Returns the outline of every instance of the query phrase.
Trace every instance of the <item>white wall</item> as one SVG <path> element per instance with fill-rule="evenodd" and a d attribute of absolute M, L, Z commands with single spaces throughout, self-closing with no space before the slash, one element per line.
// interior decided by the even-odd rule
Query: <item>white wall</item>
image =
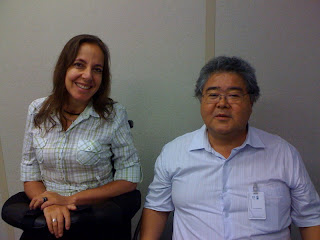
<path fill-rule="evenodd" d="M 73 0 L 67 1 L 34 0 L 30 1 L 18 0 L 1 0 L 0 5 L 0 113 L 0 134 L 10 196 L 22 189 L 22 184 L 19 180 L 19 167 L 26 114 L 29 103 L 36 98 L 48 95 L 51 89 L 51 79 L 53 67 L 64 44 L 73 36 L 82 33 L 95 34 L 102 38 L 110 48 L 111 53 L 112 87 L 112 97 L 127 107 L 129 118 L 134 120 L 135 124 L 133 131 L 136 146 L 140 154 L 144 173 L 144 180 L 140 187 L 144 199 L 147 188 L 153 177 L 153 168 L 155 160 L 163 145 L 177 136 L 200 127 L 202 123 L 200 118 L 197 100 L 193 98 L 193 87 L 199 71 L 205 60 L 205 0 L 178 0 L 172 1 L 144 0 L 134 1 L 130 0 L 96 1 Z M 0 235 L 0 240 L 5 235 Z M 1 219 L 0 225 L 4 224 Z"/>
<path fill-rule="evenodd" d="M 52 70 L 58 55 L 66 41 L 76 34 L 89 33 L 98 35 L 109 45 L 111 52 L 111 68 L 113 76 L 112 96 L 127 107 L 129 117 L 135 121 L 133 132 L 135 142 L 140 154 L 144 173 L 144 181 L 140 186 L 144 198 L 147 187 L 152 179 L 154 161 L 164 144 L 180 134 L 196 129 L 201 125 L 198 102 L 192 98 L 194 82 L 205 60 L 205 0 L 177 0 L 173 1 L 141 0 L 86 1 L 82 0 L 59 1 L 39 0 L 26 1 L 20 0 L 1 0 L 0 6 L 0 134 L 10 196 L 23 188 L 19 178 L 19 167 L 27 106 L 33 99 L 48 95 L 51 88 L 51 80 Z M 254 108 L 252 124 L 258 127 L 280 135 L 299 149 L 318 192 L 320 191 L 319 160 L 320 150 L 318 140 L 320 135 L 319 86 L 319 80 L 317 64 L 320 58 L 320 30 L 318 26 L 320 19 L 318 12 L 320 5 L 319 1 L 278 0 L 261 0 L 257 1 L 243 0 L 218 0 L 216 14 L 215 50 L 216 55 L 239 55 L 250 61 L 256 67 L 258 79 L 262 92 L 262 97 Z M 5 229 L 4 222 L 0 221 L 0 230 Z M 0 240 L 4 236 L 1 231 Z"/>
<path fill-rule="evenodd" d="M 1 139 L 0 140 L 0 209 L 1 209 L 3 204 L 8 198 L 8 190 L 6 176 L 4 165 L 2 150 Z M 0 233 L 1 238 L 5 239 L 9 239 L 9 238 L 13 239 L 14 238 L 14 234 L 13 227 L 9 226 L 10 225 L 0 223 Z"/>
<path fill-rule="evenodd" d="M 320 154 L 320 146 L 319 142 L 320 134 L 320 120 L 319 101 L 320 81 L 319 72 L 320 50 L 319 46 L 320 40 L 319 15 L 320 1 L 282 0 L 261 0 L 257 1 L 245 0 L 232 0 L 226 1 L 218 0 L 216 6 L 215 51 L 216 55 L 231 55 L 242 56 L 254 65 L 257 72 L 258 82 L 262 91 L 262 97 L 254 108 L 254 113 L 251 123 L 255 126 L 279 135 L 287 140 L 297 148 L 300 152 L 318 193 L 320 192 L 320 178 L 319 174 L 320 164 L 319 158 Z M 295 232 L 294 239 L 299 239 Z"/>

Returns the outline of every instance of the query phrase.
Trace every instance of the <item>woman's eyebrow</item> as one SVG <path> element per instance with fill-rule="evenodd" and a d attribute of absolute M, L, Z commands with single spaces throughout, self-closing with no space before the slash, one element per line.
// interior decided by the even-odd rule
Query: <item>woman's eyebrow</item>
<path fill-rule="evenodd" d="M 78 59 L 75 59 L 75 61 L 83 62 L 84 63 L 88 63 L 86 61 L 80 58 L 76 58 Z M 103 68 L 103 65 L 99 64 L 95 64 L 94 66 L 97 66 Z"/>

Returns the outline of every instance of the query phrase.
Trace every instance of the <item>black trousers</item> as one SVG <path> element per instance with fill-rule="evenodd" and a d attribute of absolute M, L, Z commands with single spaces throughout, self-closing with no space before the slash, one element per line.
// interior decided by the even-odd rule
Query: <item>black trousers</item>
<path fill-rule="evenodd" d="M 79 207 L 77 211 L 71 211 L 71 226 L 69 230 L 64 230 L 64 236 L 58 239 L 67 240 L 79 239 L 98 240 L 131 240 L 131 219 L 139 209 L 141 204 L 141 196 L 139 191 L 135 189 L 135 191 L 121 195 L 106 201 L 100 204 Z M 24 230 L 20 240 L 50 240 L 57 239 L 48 230 L 42 210 L 29 210 L 29 205 L 30 201 L 24 192 L 21 192 L 14 195 L 7 200 L 3 206 L 2 211 L 2 217 L 4 221 L 13 226 Z"/>

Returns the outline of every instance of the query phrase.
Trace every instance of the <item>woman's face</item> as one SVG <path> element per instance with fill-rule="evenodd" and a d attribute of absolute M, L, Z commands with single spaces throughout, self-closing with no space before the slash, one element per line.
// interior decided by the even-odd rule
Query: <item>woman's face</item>
<path fill-rule="evenodd" d="M 102 74 L 104 66 L 104 55 L 100 47 L 94 44 L 90 43 L 83 43 L 80 47 L 77 55 L 73 63 L 67 70 L 65 80 L 65 85 L 67 90 L 69 94 L 68 105 L 80 106 L 85 107 L 88 103 L 92 97 L 98 90 L 101 84 L 102 78 Z"/>

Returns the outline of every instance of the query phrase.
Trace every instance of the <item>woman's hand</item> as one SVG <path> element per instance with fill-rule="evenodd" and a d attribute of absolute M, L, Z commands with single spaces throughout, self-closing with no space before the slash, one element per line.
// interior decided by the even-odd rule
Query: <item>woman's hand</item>
<path fill-rule="evenodd" d="M 53 205 L 58 205 L 67 206 L 69 210 L 76 210 L 76 208 L 75 204 L 71 202 L 71 198 L 66 196 L 59 195 L 59 194 L 54 192 L 46 191 L 44 194 L 46 195 L 47 199 L 41 206 L 41 210 L 42 210 L 47 207 Z"/>
<path fill-rule="evenodd" d="M 30 209 L 35 209 L 39 207 L 41 207 L 41 211 L 42 210 L 47 207 L 53 205 L 58 205 L 67 206 L 69 210 L 76 210 L 76 206 L 72 203 L 70 202 L 70 198 L 65 196 L 59 195 L 58 193 L 47 191 L 45 191 L 32 199 L 29 205 Z"/>
<path fill-rule="evenodd" d="M 44 209 L 44 214 L 47 224 L 49 230 L 51 234 L 54 234 L 56 238 L 62 237 L 63 235 L 64 228 L 69 231 L 71 225 L 70 214 L 70 212 L 67 206 L 56 205 L 52 205 L 45 208 Z"/>
<path fill-rule="evenodd" d="M 46 191 L 32 198 L 30 203 L 29 206 L 30 210 L 33 210 L 42 206 L 43 203 L 48 200 L 47 193 Z"/>

